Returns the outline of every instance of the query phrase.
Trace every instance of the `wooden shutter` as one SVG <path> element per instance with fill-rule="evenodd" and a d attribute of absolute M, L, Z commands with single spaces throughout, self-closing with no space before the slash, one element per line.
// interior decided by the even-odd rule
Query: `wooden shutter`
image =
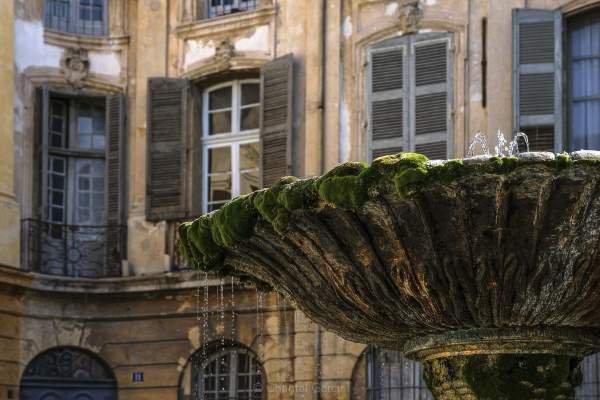
<path fill-rule="evenodd" d="M 36 89 L 35 96 L 35 135 L 34 180 L 34 187 L 36 204 L 36 208 L 35 212 L 38 218 L 44 220 L 48 217 L 47 213 L 48 189 L 48 162 L 49 158 L 48 153 L 49 127 L 49 90 L 47 85 Z"/>
<path fill-rule="evenodd" d="M 125 183 L 126 175 L 125 171 L 126 163 L 126 143 L 125 98 L 124 94 L 120 93 L 107 96 L 106 102 L 106 201 L 107 225 L 106 251 L 105 276 L 113 276 L 120 268 L 121 260 L 125 258 L 126 250 L 126 229 L 122 226 L 126 223 L 125 210 L 125 200 L 126 192 Z"/>
<path fill-rule="evenodd" d="M 559 11 L 554 11 L 530 9 L 515 9 L 513 13 L 513 127 L 514 131 L 522 131 L 533 137 L 531 150 L 546 151 L 562 151 L 562 52 L 561 48 L 562 24 L 562 19 Z"/>
<path fill-rule="evenodd" d="M 148 152 L 147 156 L 146 209 L 147 220 L 153 221 L 185 218 L 188 212 L 186 204 L 186 169 L 187 159 L 186 121 L 187 117 L 186 108 L 188 85 L 186 80 L 167 78 L 150 78 L 148 82 L 147 142 Z"/>
<path fill-rule="evenodd" d="M 368 57 L 368 73 L 367 84 L 369 124 L 368 122 L 370 148 L 369 155 L 372 159 L 389 154 L 393 154 L 403 151 L 406 147 L 405 142 L 406 120 L 406 86 L 405 82 L 407 74 L 406 47 L 392 40 L 369 50 Z"/>
<path fill-rule="evenodd" d="M 452 156 L 451 147 L 451 103 L 452 99 L 451 84 L 450 40 L 447 38 L 441 39 L 416 41 L 411 44 L 411 68 L 412 72 L 411 87 L 411 129 L 414 133 L 411 146 L 416 152 L 421 153 L 432 159 L 445 159 Z"/>
<path fill-rule="evenodd" d="M 262 187 L 269 187 L 280 178 L 292 174 L 292 112 L 293 70 L 293 54 L 288 54 L 265 64 L 261 69 L 261 113 L 260 117 L 261 157 L 262 176 L 261 181 Z"/>
<path fill-rule="evenodd" d="M 125 98 L 122 93 L 107 96 L 106 103 L 106 123 L 107 129 L 106 136 L 107 140 L 106 153 L 106 190 L 107 198 L 106 202 L 107 220 L 108 224 L 122 224 L 124 220 L 125 174 L 125 151 L 126 147 L 125 126 Z"/>

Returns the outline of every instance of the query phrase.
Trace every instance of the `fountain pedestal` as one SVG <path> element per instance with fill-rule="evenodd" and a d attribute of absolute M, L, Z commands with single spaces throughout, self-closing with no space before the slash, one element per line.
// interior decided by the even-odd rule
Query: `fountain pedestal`
<path fill-rule="evenodd" d="M 592 330 L 583 330 L 552 328 L 523 328 L 514 327 L 502 329 L 477 329 L 426 336 L 408 341 L 403 348 L 407 356 L 420 361 L 424 364 L 424 378 L 437 400 L 472 400 L 575 399 L 575 389 L 582 381 L 580 366 L 583 356 L 597 349 L 600 334 Z"/>

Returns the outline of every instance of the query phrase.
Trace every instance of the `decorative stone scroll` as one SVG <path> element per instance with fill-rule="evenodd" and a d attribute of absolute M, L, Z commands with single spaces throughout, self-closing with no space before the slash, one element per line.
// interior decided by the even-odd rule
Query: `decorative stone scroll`
<path fill-rule="evenodd" d="M 423 17 L 423 11 L 419 1 L 412 1 L 408 3 L 401 6 L 399 12 L 398 18 L 398 22 L 400 29 L 405 33 L 413 33 L 419 30 L 419 24 Z"/>

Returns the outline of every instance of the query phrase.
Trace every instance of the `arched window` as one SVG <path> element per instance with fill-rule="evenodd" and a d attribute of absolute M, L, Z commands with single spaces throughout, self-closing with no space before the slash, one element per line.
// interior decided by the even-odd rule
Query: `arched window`
<path fill-rule="evenodd" d="M 414 400 L 435 400 L 422 377 L 422 367 L 420 363 L 407 359 L 400 353 L 396 351 L 380 349 L 371 346 L 361 357 L 358 361 L 353 376 L 352 400 L 403 400 L 407 399 Z"/>
<path fill-rule="evenodd" d="M 57 347 L 49 350 L 38 355 L 29 363 L 24 372 L 21 381 L 20 400 L 46 400 L 61 399 L 94 400 L 117 400 L 117 387 L 116 380 L 112 372 L 105 362 L 96 355 L 84 350 L 71 347 Z"/>
<path fill-rule="evenodd" d="M 262 400 L 265 386 L 265 375 L 263 367 L 257 357 L 251 350 L 241 347 L 226 346 L 226 348 L 210 352 L 203 361 L 201 352 L 197 352 L 190 360 L 183 374 L 180 389 L 180 400 Z"/>

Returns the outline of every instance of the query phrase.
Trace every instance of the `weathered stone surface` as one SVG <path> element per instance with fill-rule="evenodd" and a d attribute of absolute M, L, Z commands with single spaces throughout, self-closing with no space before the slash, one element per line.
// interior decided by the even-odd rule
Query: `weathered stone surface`
<path fill-rule="evenodd" d="M 248 236 L 232 239 L 233 244 L 218 247 L 224 253 L 218 268 L 249 275 L 267 283 L 294 300 L 307 315 L 329 329 L 350 340 L 399 347 L 410 337 L 461 329 L 515 326 L 600 327 L 599 307 L 600 263 L 597 250 L 600 237 L 600 167 L 557 156 L 556 160 L 520 163 L 517 159 L 490 159 L 486 164 L 467 166 L 457 161 L 426 167 L 421 183 L 411 184 L 407 192 L 400 193 L 392 183 L 403 173 L 421 168 L 419 162 L 398 168 L 389 161 L 380 177 L 371 181 L 361 178 L 374 170 L 361 167 L 352 172 L 350 167 L 339 177 L 364 179 L 357 182 L 366 185 L 367 198 L 355 208 L 319 197 L 295 209 L 284 209 L 287 223 L 278 230 L 258 212 L 240 221 L 252 221 Z"/>

